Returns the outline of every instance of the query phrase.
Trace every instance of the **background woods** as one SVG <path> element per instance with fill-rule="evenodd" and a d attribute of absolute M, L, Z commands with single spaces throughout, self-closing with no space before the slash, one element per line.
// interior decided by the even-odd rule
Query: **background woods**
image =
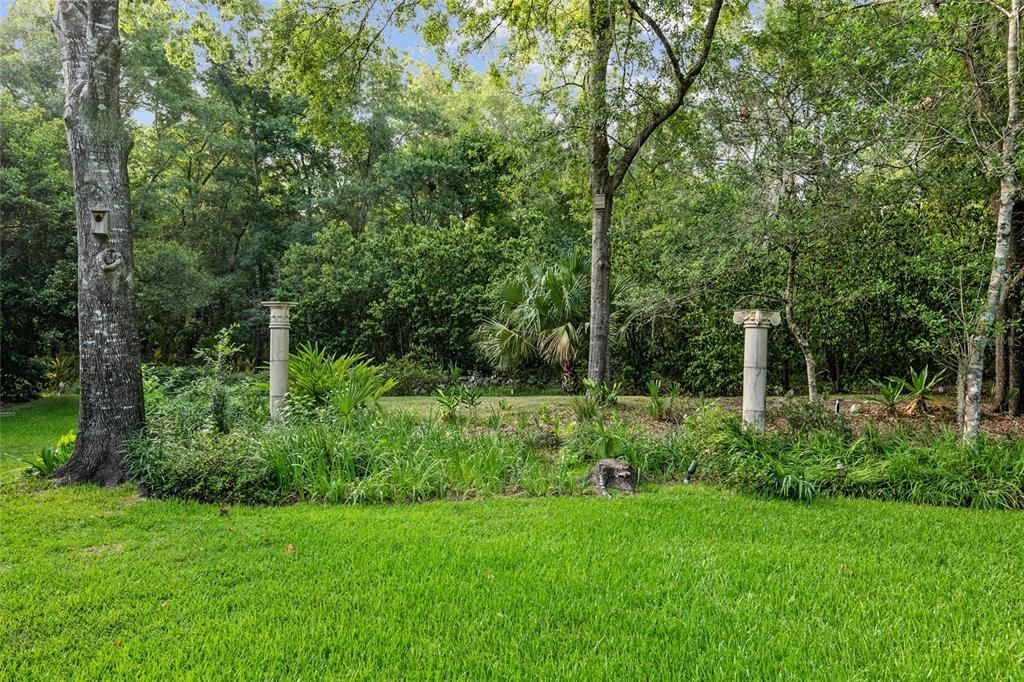
<path fill-rule="evenodd" d="M 608 167 L 620 169 L 607 228 L 612 258 L 608 377 L 636 388 L 661 377 L 695 393 L 735 392 L 742 338 L 730 321 L 733 308 L 764 306 L 786 311 L 786 327 L 774 335 L 769 380 L 777 391 L 850 391 L 924 365 L 948 367 L 968 404 L 979 352 L 995 407 L 1021 415 L 1024 211 L 1017 195 L 1012 13 L 983 3 L 946 3 L 924 12 L 912 1 L 854 10 L 841 2 L 725 3 L 699 75 L 681 89 L 677 76 L 699 60 L 714 4 L 698 3 L 674 24 L 671 3 L 623 3 L 608 36 L 615 46 L 604 77 L 624 110 L 595 105 L 593 53 L 585 45 L 598 33 L 584 3 L 550 3 L 549 15 L 524 17 L 514 2 L 504 14 L 441 16 L 431 4 L 326 4 L 293 0 L 265 8 L 257 2 L 125 3 L 119 20 L 124 53 L 119 104 L 132 141 L 128 168 L 135 235 L 134 277 L 143 360 L 188 363 L 230 324 L 249 362 L 267 356 L 261 300 L 277 296 L 296 300 L 294 334 L 336 352 L 359 352 L 425 366 L 533 372 L 552 381 L 588 365 L 589 323 L 572 310 L 572 355 L 550 365 L 537 353 L 506 363 L 477 333 L 506 310 L 508 286 L 532 268 L 557 269 L 566 259 L 591 250 L 595 119 L 610 139 Z M 25 399 L 46 385 L 46 368 L 64 353 L 77 353 L 74 206 L 63 126 L 59 51 L 50 29 L 52 5 L 44 0 L 18 0 L 0 25 L 0 212 L 2 216 L 3 399 Z M 675 108 L 636 145 L 629 145 L 658 106 Z M 994 253 L 1001 283 L 992 290 Z"/>

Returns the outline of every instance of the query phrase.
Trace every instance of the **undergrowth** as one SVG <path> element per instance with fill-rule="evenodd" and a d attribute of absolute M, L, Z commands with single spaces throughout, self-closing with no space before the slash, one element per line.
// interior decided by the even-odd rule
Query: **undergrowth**
<path fill-rule="evenodd" d="M 186 382 L 176 377 L 147 376 L 148 431 L 133 440 L 125 456 L 130 472 L 149 494 L 212 501 L 275 503 L 303 500 L 334 503 L 403 502 L 510 494 L 543 495 L 582 493 L 582 478 L 596 459 L 623 458 L 636 468 L 644 482 L 681 481 L 692 461 L 698 463 L 694 479 L 764 496 L 809 502 L 819 496 L 846 496 L 950 506 L 1024 508 L 1024 441 L 981 438 L 971 447 L 962 446 L 951 431 L 854 432 L 840 416 L 800 405 L 783 411 L 784 429 L 764 435 L 752 433 L 734 416 L 712 402 L 682 418 L 680 430 L 658 437 L 636 423 L 597 412 L 566 421 L 547 410 L 513 428 L 502 428 L 500 416 L 490 428 L 473 427 L 467 420 L 437 420 L 380 411 L 371 397 L 360 410 L 346 409 L 328 392 L 317 410 L 296 401 L 283 420 L 271 423 L 265 415 L 265 386 L 249 380 L 225 385 L 222 408 L 215 414 L 209 408 L 209 377 L 201 374 Z"/>

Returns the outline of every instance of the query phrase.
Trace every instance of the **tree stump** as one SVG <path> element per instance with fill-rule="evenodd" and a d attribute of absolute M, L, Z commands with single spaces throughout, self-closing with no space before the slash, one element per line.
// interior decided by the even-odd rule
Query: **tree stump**
<path fill-rule="evenodd" d="M 614 459 L 600 459 L 586 477 L 587 484 L 599 495 L 603 497 L 610 497 L 608 488 L 619 490 L 627 494 L 632 494 L 636 492 L 636 486 L 638 478 L 636 469 L 626 462 Z"/>

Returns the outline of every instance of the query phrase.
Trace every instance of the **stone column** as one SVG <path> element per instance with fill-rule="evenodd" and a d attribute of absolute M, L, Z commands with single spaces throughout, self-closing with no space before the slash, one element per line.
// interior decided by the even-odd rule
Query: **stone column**
<path fill-rule="evenodd" d="M 289 310 L 296 304 L 292 302 L 268 301 L 261 304 L 270 308 L 270 356 L 269 360 L 270 368 L 270 391 L 269 405 L 271 417 L 276 418 L 280 417 L 288 389 L 289 328 Z"/>
<path fill-rule="evenodd" d="M 743 420 L 751 429 L 758 433 L 763 433 L 765 424 L 765 414 L 767 379 L 767 335 L 769 328 L 781 324 L 780 312 L 755 309 L 734 311 L 733 323 L 744 326 L 745 336 L 744 351 L 742 412 Z"/>

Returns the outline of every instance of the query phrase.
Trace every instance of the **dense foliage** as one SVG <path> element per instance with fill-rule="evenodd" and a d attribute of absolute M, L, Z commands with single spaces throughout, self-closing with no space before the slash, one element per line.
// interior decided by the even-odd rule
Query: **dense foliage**
<path fill-rule="evenodd" d="M 138 310 L 146 360 L 186 363 L 215 342 L 217 330 L 239 323 L 234 339 L 255 364 L 267 357 L 264 300 L 276 296 L 295 299 L 293 338 L 328 350 L 406 365 L 402 392 L 431 392 L 439 374 L 452 365 L 484 371 L 537 370 L 552 360 L 569 384 L 585 350 L 586 292 L 574 292 L 564 320 L 551 321 L 549 340 L 532 339 L 515 354 L 473 338 L 486 321 L 510 327 L 509 283 L 525 272 L 551 270 L 589 245 L 590 207 L 573 84 L 565 55 L 543 55 L 548 71 L 516 73 L 499 62 L 481 67 L 469 53 L 449 54 L 451 28 L 436 13 L 418 14 L 409 6 L 380 16 L 360 5 L 291 1 L 265 8 L 255 2 L 182 3 L 123 3 L 124 103 L 134 139 L 130 167 L 137 248 Z M 641 392 L 651 379 L 678 382 L 684 392 L 711 394 L 738 390 L 742 336 L 729 315 L 735 307 L 789 308 L 788 324 L 772 333 L 770 385 L 781 392 L 806 385 L 805 360 L 815 360 L 814 376 L 834 392 L 868 387 L 870 381 L 929 364 L 958 372 L 987 281 L 996 183 L 988 163 L 992 147 L 971 148 L 970 84 L 959 51 L 968 45 L 997 109 L 1000 25 L 985 3 L 943 5 L 934 14 L 906 15 L 896 6 L 849 13 L 841 3 L 788 2 L 729 7 L 691 109 L 665 124 L 645 146 L 616 198 L 612 238 L 614 276 L 631 287 L 617 303 L 622 319 L 612 347 L 613 378 Z M 47 359 L 76 349 L 72 200 L 62 131 L 59 62 L 44 0 L 16 2 L 0 22 L 0 216 L 3 232 L 0 367 L 4 399 L 25 399 L 44 386 Z M 439 51 L 425 62 L 409 63 L 393 32 L 418 30 Z M 1005 335 L 1020 324 L 1012 294 L 998 330 Z M 535 46 L 517 23 L 516 46 L 526 57 Z M 926 70 L 904 54 L 928 56 Z M 1002 390 L 1005 406 L 1020 399 Z"/>
<path fill-rule="evenodd" d="M 377 367 L 352 356 L 336 358 L 309 347 L 302 351 L 300 385 L 282 420 L 268 424 L 264 411 L 265 386 L 241 376 L 224 384 L 220 394 L 210 388 L 219 384 L 209 365 L 190 376 L 184 371 L 147 371 L 148 432 L 134 439 L 126 455 L 129 470 L 148 494 L 220 502 L 275 503 L 305 500 L 339 503 L 404 502 L 511 494 L 536 495 L 583 493 L 585 474 L 598 458 L 620 458 L 635 466 L 643 481 L 682 481 L 693 462 L 697 463 L 696 479 L 770 497 L 809 501 L 820 495 L 861 497 L 942 505 L 994 508 L 1024 508 L 1024 441 L 981 439 L 972 446 L 959 445 L 954 433 L 918 429 L 878 432 L 872 427 L 856 435 L 844 418 L 802 401 L 792 401 L 777 415 L 784 428 L 767 435 L 754 435 L 712 401 L 700 406 L 666 434 L 653 432 L 635 417 L 586 397 L 591 408 L 575 407 L 575 418 L 548 409 L 514 415 L 503 409 L 480 415 L 478 399 L 455 402 L 437 418 L 379 409 L 376 400 L 389 385 Z M 445 405 L 451 391 L 439 391 L 438 403 Z"/>

